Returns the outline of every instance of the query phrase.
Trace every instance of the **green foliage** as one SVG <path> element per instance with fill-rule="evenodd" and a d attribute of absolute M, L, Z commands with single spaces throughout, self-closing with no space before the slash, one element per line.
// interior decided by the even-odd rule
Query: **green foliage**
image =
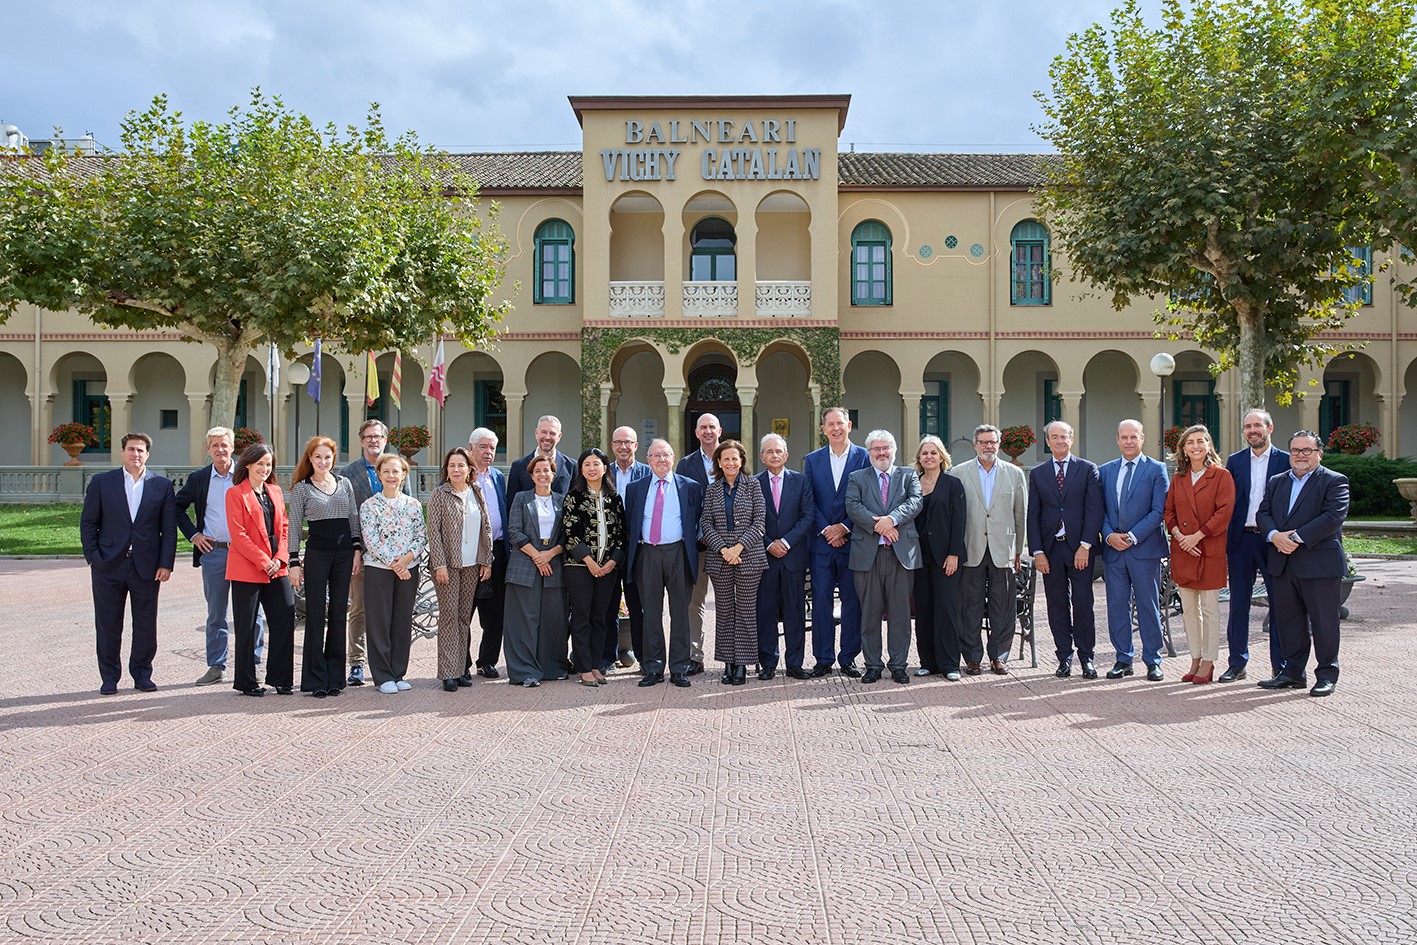
<path fill-rule="evenodd" d="M 1348 477 L 1350 484 L 1350 516 L 1379 516 L 1405 520 L 1411 516 L 1410 503 L 1401 497 L 1392 479 L 1417 477 L 1417 460 L 1406 458 L 1391 459 L 1381 454 L 1368 456 L 1353 456 L 1330 452 L 1324 452 L 1323 465 Z"/>
<path fill-rule="evenodd" d="M 1412 103 L 1417 46 L 1417 4 L 1410 0 L 1164 0 L 1160 28 L 1145 25 L 1138 0 L 1129 0 L 1110 20 L 1073 36 L 1050 70 L 1051 94 L 1038 94 L 1048 120 L 1037 130 L 1063 153 L 1045 164 L 1040 209 L 1066 251 L 1073 279 L 1110 293 L 1118 310 L 1140 295 L 1173 300 L 1156 318 L 1173 339 L 1185 331 L 1218 355 L 1217 371 L 1239 365 L 1244 406 L 1263 406 L 1266 383 L 1288 398 L 1298 366 L 1331 353 L 1314 335 L 1340 326 L 1357 308 L 1343 300 L 1343 290 L 1362 281 L 1347 247 L 1361 244 L 1391 250 L 1400 240 L 1415 246 L 1413 165 L 1417 142 Z"/>
<path fill-rule="evenodd" d="M 491 299 L 502 273 L 503 239 L 475 214 L 476 183 L 458 172 L 446 156 L 420 146 L 411 132 L 389 143 L 375 104 L 363 128 L 321 127 L 256 89 L 246 109 L 232 108 L 225 122 L 187 122 L 159 95 L 145 113 L 129 113 L 122 127 L 122 154 L 101 158 L 71 156 L 56 148 L 39 157 L 4 157 L 0 170 L 0 313 L 8 316 L 22 300 L 53 310 L 74 309 L 109 327 L 176 330 L 219 349 L 212 420 L 230 423 L 245 355 L 256 343 L 273 343 L 289 357 L 295 346 L 317 337 L 350 353 L 411 347 L 447 330 L 469 347 L 486 345 L 510 303 Z"/>

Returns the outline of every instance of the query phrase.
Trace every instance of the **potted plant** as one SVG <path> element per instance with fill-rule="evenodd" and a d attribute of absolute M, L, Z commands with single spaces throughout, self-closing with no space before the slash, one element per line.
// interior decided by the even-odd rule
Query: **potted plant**
<path fill-rule="evenodd" d="M 1180 437 L 1184 429 L 1179 425 L 1173 425 L 1164 431 L 1164 441 L 1167 452 L 1173 454 L 1178 450 Z"/>
<path fill-rule="evenodd" d="M 1366 421 L 1361 423 L 1351 423 L 1336 428 L 1331 432 L 1325 448 L 1331 451 L 1335 450 L 1348 455 L 1361 455 L 1380 441 L 1380 431 L 1372 424 Z"/>
<path fill-rule="evenodd" d="M 1018 465 L 1018 457 L 1036 443 L 1036 437 L 1031 425 L 1022 424 L 1003 428 L 1000 435 L 1000 447 L 1010 458 L 1014 464 Z"/>
<path fill-rule="evenodd" d="M 81 466 L 78 456 L 88 447 L 98 445 L 99 441 L 95 427 L 77 422 L 71 422 L 58 425 L 48 437 L 48 443 L 58 444 L 70 457 L 64 466 Z"/>
<path fill-rule="evenodd" d="M 390 444 L 408 459 L 411 465 L 416 465 L 413 460 L 413 456 L 421 450 L 428 446 L 431 441 L 430 433 L 426 425 L 416 425 L 392 428 L 389 432 L 388 437 Z"/>
<path fill-rule="evenodd" d="M 264 437 L 258 430 L 248 427 L 241 427 L 234 432 L 234 447 L 238 455 L 241 451 L 250 446 L 264 442 Z"/>

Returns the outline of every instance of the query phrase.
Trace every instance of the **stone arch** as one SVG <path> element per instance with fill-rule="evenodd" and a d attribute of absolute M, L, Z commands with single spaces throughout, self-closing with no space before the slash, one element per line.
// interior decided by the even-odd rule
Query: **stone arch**
<path fill-rule="evenodd" d="M 810 230 L 812 216 L 809 204 L 796 191 L 776 190 L 764 196 L 754 208 L 756 254 L 755 258 L 756 276 L 759 283 L 805 282 L 810 284 L 812 248 Z"/>
<path fill-rule="evenodd" d="M 133 395 L 130 411 L 132 429 L 144 431 L 153 438 L 152 463 L 163 466 L 185 464 L 189 458 L 189 446 L 193 440 L 193 426 L 207 427 L 202 416 L 192 417 L 186 392 L 186 372 L 178 359 L 166 352 L 150 352 L 139 357 L 128 370 L 128 383 Z"/>
<path fill-rule="evenodd" d="M 1089 359 L 1083 371 L 1083 396 L 1080 404 L 1078 428 L 1074 448 L 1078 454 L 1096 460 L 1108 453 L 1115 440 L 1116 424 L 1124 419 L 1137 419 L 1145 429 L 1153 431 L 1159 417 L 1144 418 L 1139 386 L 1141 382 L 1141 369 L 1131 355 L 1117 349 L 1108 349 L 1098 352 Z"/>
<path fill-rule="evenodd" d="M 972 357 L 962 351 L 944 350 L 936 353 L 927 362 L 921 375 L 922 391 L 918 430 L 920 437 L 929 432 L 941 437 L 952 456 L 961 455 L 960 450 L 972 450 L 972 431 L 983 419 L 982 372 Z"/>
<path fill-rule="evenodd" d="M 0 428 L 6 435 L 0 438 L 0 465 L 18 465 L 31 463 L 32 410 L 28 392 L 29 370 L 20 358 L 7 352 L 0 351 Z M 58 450 L 45 442 L 46 453 Z M 68 459 L 59 449 L 61 463 Z M 47 441 L 49 430 L 40 431 Z"/>
<path fill-rule="evenodd" d="M 649 442 L 655 438 L 669 438 L 669 404 L 665 392 L 668 369 L 666 354 L 656 345 L 643 339 L 633 339 L 622 344 L 610 358 L 610 395 L 605 414 L 609 419 L 603 432 L 607 434 L 617 426 L 629 426 L 637 432 L 641 462 Z"/>
<path fill-rule="evenodd" d="M 1038 350 L 1026 350 L 1015 354 L 1006 364 L 1003 371 L 1002 395 L 1000 401 L 1000 428 L 1024 424 L 1031 426 L 1037 438 L 1035 446 L 1019 458 L 1021 462 L 1029 463 L 1038 461 L 1046 448 L 1044 444 L 1043 427 L 1051 418 L 1058 417 L 1078 426 L 1076 416 L 1068 417 L 1070 403 L 1065 401 L 1059 388 L 1060 374 L 1058 363 L 1049 355 Z M 1077 401 L 1073 401 L 1074 414 Z"/>
<path fill-rule="evenodd" d="M 539 416 L 554 415 L 562 422 L 561 451 L 574 457 L 582 448 L 582 419 L 579 407 L 582 395 L 580 367 L 572 357 L 560 351 L 549 351 L 539 355 L 528 364 L 525 374 L 525 388 L 527 392 L 522 409 L 524 442 L 534 444 L 534 432 Z M 591 438 L 599 440 L 599 431 L 590 431 Z"/>
<path fill-rule="evenodd" d="M 844 405 L 854 414 L 853 425 L 858 432 L 875 428 L 883 428 L 899 433 L 902 429 L 901 373 L 898 364 L 890 354 L 877 349 L 868 349 L 855 354 L 848 362 L 843 373 L 845 394 Z"/>
<path fill-rule="evenodd" d="M 503 366 L 493 353 L 481 351 L 463 351 L 447 362 L 446 383 L 448 394 L 443 410 L 442 427 L 442 453 L 455 446 L 466 446 L 470 432 L 481 425 L 494 431 L 498 438 L 498 456 L 505 459 L 508 445 L 507 406 L 503 391 L 505 376 Z"/>
<path fill-rule="evenodd" d="M 747 443 L 756 469 L 759 440 L 765 433 L 780 432 L 787 441 L 790 456 L 799 464 L 801 459 L 816 446 L 817 436 L 816 408 L 811 380 L 813 367 L 810 355 L 800 344 L 781 338 L 770 343 L 761 350 L 754 364 L 745 366 L 741 376 L 745 381 L 749 376 L 753 379 L 752 442 Z M 748 436 L 747 424 L 742 435 Z"/>

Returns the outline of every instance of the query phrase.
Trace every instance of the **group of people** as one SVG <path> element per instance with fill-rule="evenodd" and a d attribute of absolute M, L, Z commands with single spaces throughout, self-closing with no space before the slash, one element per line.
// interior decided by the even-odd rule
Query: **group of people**
<path fill-rule="evenodd" d="M 821 417 L 825 443 L 791 471 L 786 439 L 770 433 L 760 441 L 756 475 L 746 445 L 727 438 L 711 413 L 697 418 L 697 449 L 677 462 L 670 443 L 655 438 L 641 463 L 634 429 L 617 427 L 608 454 L 592 446 L 573 460 L 560 451 L 561 423 L 550 415 L 537 420 L 535 449 L 503 473 L 494 467 L 497 434 L 481 427 L 443 457 L 438 485 L 425 510 L 409 491 L 407 460 L 387 450 L 387 428 L 376 419 L 359 427 L 360 456 L 336 472 L 337 444 L 320 435 L 304 444 L 287 498 L 272 480 L 275 456 L 260 443 L 234 457 L 234 434 L 221 426 L 207 432 L 209 464 L 189 475 L 180 491 L 145 467 L 152 440 L 138 432 L 123 437 L 124 467 L 93 477 L 81 518 L 82 543 L 92 574 L 101 693 L 117 692 L 124 600 L 132 597 L 133 635 L 129 672 L 137 689 L 152 692 L 158 587 L 172 575 L 178 530 L 191 541 L 207 601 L 207 669 L 197 685 L 230 681 L 243 695 L 264 695 L 257 664 L 278 694 L 294 692 L 294 592 L 304 588 L 306 614 L 299 689 L 321 699 L 368 681 L 387 694 L 406 690 L 413 611 L 425 554 L 438 600 L 438 676 L 447 692 L 500 676 L 523 688 L 575 674 L 583 686 L 600 687 L 614 666 L 640 664 L 640 686 L 686 686 L 705 669 L 704 622 L 709 585 L 715 596 L 714 652 L 725 685 L 743 685 L 750 665 L 761 679 L 842 676 L 906 684 L 913 625 L 920 675 L 1004 674 L 1017 619 L 1016 574 L 1026 550 L 1043 582 L 1059 677 L 1095 678 L 1094 551 L 1102 557 L 1115 679 L 1134 674 L 1136 629 L 1147 679 L 1161 680 L 1160 564 L 1169 557 L 1192 657 L 1184 682 L 1210 683 L 1219 657 L 1218 590 L 1230 583 L 1228 682 L 1247 676 L 1250 592 L 1258 572 L 1269 591 L 1272 674 L 1263 688 L 1304 687 L 1311 646 L 1318 661 L 1311 695 L 1329 695 L 1337 681 L 1339 582 L 1346 568 L 1339 536 L 1348 508 L 1347 480 L 1322 466 L 1318 435 L 1300 430 L 1282 451 L 1271 443 L 1273 421 L 1262 409 L 1244 417 L 1246 447 L 1222 462 L 1204 425 L 1182 432 L 1169 484 L 1165 465 L 1145 455 L 1143 425 L 1126 419 L 1117 426 L 1118 457 L 1100 467 L 1072 454 L 1073 429 L 1057 420 L 1044 430 L 1050 458 L 1029 472 L 999 459 L 1000 430 L 986 423 L 973 430 L 974 459 L 955 466 L 939 437 L 923 437 L 909 466 L 898 465 L 895 436 L 875 429 L 857 446 L 847 410 L 832 406 Z M 806 580 L 811 574 L 811 664 L 807 662 Z M 474 653 L 473 617 L 483 631 Z"/>

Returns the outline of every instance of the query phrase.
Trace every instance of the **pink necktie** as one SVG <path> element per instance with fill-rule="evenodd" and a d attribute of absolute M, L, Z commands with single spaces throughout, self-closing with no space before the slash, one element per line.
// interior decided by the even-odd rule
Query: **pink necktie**
<path fill-rule="evenodd" d="M 887 511 L 889 507 L 888 503 L 889 473 L 880 472 L 881 486 L 881 499 L 883 511 Z M 882 543 L 889 546 L 892 542 L 887 538 L 883 538 Z"/>
<path fill-rule="evenodd" d="M 650 543 L 656 545 L 660 544 L 664 511 L 666 479 L 657 479 L 658 487 L 652 511 L 649 539 Z"/>
<path fill-rule="evenodd" d="M 777 476 L 771 476 L 771 487 L 775 512 L 780 512 L 781 484 L 781 477 Z"/>

